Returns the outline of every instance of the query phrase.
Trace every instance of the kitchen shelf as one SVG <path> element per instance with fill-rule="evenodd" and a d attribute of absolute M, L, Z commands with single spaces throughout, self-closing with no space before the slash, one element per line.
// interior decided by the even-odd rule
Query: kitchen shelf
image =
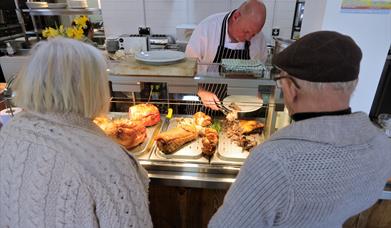
<path fill-rule="evenodd" d="M 18 33 L 20 34 L 15 34 L 8 36 L 0 37 L 0 42 L 7 41 L 7 40 L 11 40 L 21 37 L 25 36 L 24 35 L 23 33 Z"/>
<path fill-rule="evenodd" d="M 38 34 L 42 34 L 42 29 L 38 29 L 36 33 L 36 31 L 26 31 L 26 35 L 27 35 L 31 36 L 36 34 L 38 31 Z"/>
<path fill-rule="evenodd" d="M 21 11 L 30 13 L 30 15 L 35 16 L 46 16 L 73 15 L 85 15 L 100 14 L 101 12 L 101 10 L 97 8 L 74 9 L 68 9 L 70 8 L 66 9 L 24 9 Z"/>
<path fill-rule="evenodd" d="M 20 28 L 20 25 L 19 24 L 15 24 L 13 25 L 8 25 L 0 27 L 0 31 L 5 30 L 17 28 Z"/>

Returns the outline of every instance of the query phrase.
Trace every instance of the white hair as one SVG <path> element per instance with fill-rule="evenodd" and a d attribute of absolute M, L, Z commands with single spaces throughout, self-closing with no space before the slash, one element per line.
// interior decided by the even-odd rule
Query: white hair
<path fill-rule="evenodd" d="M 110 97 L 108 84 L 107 67 L 104 57 L 98 50 L 92 46 L 79 41 L 63 38 L 55 38 L 47 41 L 40 41 L 32 50 L 32 54 L 27 64 L 17 76 L 12 89 L 16 92 L 15 103 L 16 105 L 29 110 L 42 113 L 52 112 L 57 113 L 75 113 L 88 118 L 92 118 L 104 114 L 108 111 Z"/>
<path fill-rule="evenodd" d="M 313 82 L 302 80 L 295 78 L 295 79 L 302 89 L 303 88 L 304 90 L 308 90 L 311 92 L 321 92 L 325 90 L 331 90 L 341 92 L 347 95 L 351 96 L 357 85 L 358 81 L 359 80 L 355 80 L 346 82 L 337 82 L 329 83 L 317 82 Z"/>
<path fill-rule="evenodd" d="M 335 82 L 331 83 L 319 82 L 312 82 L 304 80 L 299 79 L 294 76 L 291 75 L 285 71 L 281 71 L 280 75 L 284 76 L 288 76 L 291 77 L 297 82 L 301 89 L 308 91 L 312 93 L 322 92 L 325 90 L 332 90 L 336 91 L 341 92 L 349 96 L 351 96 L 353 93 L 357 85 L 358 81 L 358 79 L 352 81 L 344 82 Z"/>

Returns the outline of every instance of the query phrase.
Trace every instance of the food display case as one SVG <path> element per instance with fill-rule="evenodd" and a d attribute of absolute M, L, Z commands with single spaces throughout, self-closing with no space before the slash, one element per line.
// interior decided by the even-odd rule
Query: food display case
<path fill-rule="evenodd" d="M 134 73 L 130 70 L 128 75 L 123 64 L 112 61 L 109 67 L 109 78 L 113 95 L 111 109 L 113 113 L 121 113 L 126 116 L 130 107 L 140 104 L 148 103 L 158 107 L 161 117 L 159 123 L 155 126 L 147 127 L 147 135 L 144 149 L 141 154 L 138 146 L 127 151 L 138 156 L 141 163 L 148 171 L 152 182 L 172 186 L 195 187 L 217 189 L 227 189 L 234 180 L 244 161 L 251 152 L 251 148 L 256 144 L 260 144 L 265 140 L 277 129 L 289 123 L 284 112 L 284 107 L 280 90 L 276 88 L 274 81 L 259 74 L 225 74 L 219 70 L 213 71 L 200 71 L 206 66 L 199 66 L 193 75 L 159 75 L 159 73 L 147 75 Z M 212 116 L 210 126 L 197 126 L 197 136 L 185 135 L 175 132 L 185 123 L 190 124 L 194 123 L 194 113 L 188 111 L 195 109 L 190 107 L 201 107 L 202 103 L 197 96 L 198 85 L 207 83 L 226 85 L 228 97 L 245 97 L 252 98 L 240 105 L 258 107 L 248 112 L 238 112 L 235 124 L 227 120 L 222 112 Z M 173 131 L 167 142 L 168 145 L 173 137 L 190 137 L 189 141 L 179 142 L 181 145 L 175 151 L 164 153 L 156 141 L 161 133 Z M 205 128 L 212 128 L 218 131 L 218 141 L 213 154 L 204 154 Z M 243 124 L 258 130 L 247 134 L 235 135 L 235 130 Z M 173 116 L 167 116 L 168 111 L 173 110 Z M 229 106 L 224 100 L 222 104 Z M 154 66 L 157 70 L 160 66 Z M 220 68 L 214 66 L 215 70 Z"/>
<path fill-rule="evenodd" d="M 234 181 L 243 163 L 252 151 L 238 144 L 228 135 L 230 126 L 224 115 L 211 116 L 212 124 L 220 123 L 221 129 L 218 134 L 218 143 L 212 156 L 207 156 L 202 153 L 202 136 L 197 137 L 179 147 L 175 152 L 166 154 L 158 146 L 156 140 L 158 135 L 176 128 L 183 122 L 191 122 L 195 113 L 188 113 L 186 106 L 202 106 L 196 95 L 199 84 L 208 83 L 226 84 L 228 96 L 254 96 L 262 98 L 262 105 L 258 110 L 240 115 L 238 120 L 253 121 L 264 124 L 262 131 L 254 135 L 258 145 L 268 139 L 272 133 L 291 122 L 284 106 L 281 92 L 273 80 L 262 75 L 240 74 L 234 74 L 222 72 L 203 72 L 197 71 L 194 76 L 188 75 L 179 76 L 167 75 L 153 75 L 117 74 L 110 68 L 110 78 L 113 92 L 112 111 L 121 111 L 126 113 L 129 106 L 145 103 L 150 103 L 159 107 L 161 118 L 159 127 L 155 127 L 153 137 L 149 139 L 150 149 L 138 156 L 141 164 L 147 169 L 151 181 L 149 194 L 151 213 L 155 227 L 207 227 L 208 222 L 219 206 L 223 204 L 223 200 L 227 190 Z M 380 199 L 390 199 L 389 185 L 387 185 Z M 173 109 L 173 118 L 166 118 L 169 109 Z M 249 105 L 255 106 L 253 99 L 248 101 Z M 220 68 L 219 64 L 215 66 L 216 70 Z M 129 149 L 129 153 L 135 152 Z M 268 71 L 265 75 L 270 75 Z"/>

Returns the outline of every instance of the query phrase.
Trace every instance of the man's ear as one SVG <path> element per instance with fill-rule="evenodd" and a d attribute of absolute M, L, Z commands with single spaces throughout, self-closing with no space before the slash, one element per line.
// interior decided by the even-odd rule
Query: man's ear
<path fill-rule="evenodd" d="M 242 14 L 238 11 L 240 10 L 236 10 L 232 15 L 232 18 L 236 21 L 241 15 Z"/>
<path fill-rule="evenodd" d="M 283 90 L 284 98 L 288 100 L 290 104 L 294 104 L 297 100 L 298 96 L 298 90 L 297 88 L 291 80 L 285 79 L 283 83 L 285 83 L 284 87 L 283 85 Z"/>

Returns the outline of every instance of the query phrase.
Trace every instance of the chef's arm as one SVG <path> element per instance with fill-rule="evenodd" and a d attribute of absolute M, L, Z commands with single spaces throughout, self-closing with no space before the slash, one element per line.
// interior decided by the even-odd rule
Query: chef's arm
<path fill-rule="evenodd" d="M 199 48 L 197 51 L 197 48 L 193 46 L 187 45 L 185 53 L 186 57 L 191 58 L 196 58 L 198 61 L 199 63 L 201 60 L 201 54 Z"/>
<path fill-rule="evenodd" d="M 219 110 L 217 106 L 216 107 L 215 102 L 220 102 L 219 98 L 213 93 L 208 91 L 207 91 L 200 86 L 197 94 L 200 98 L 204 106 L 209 108 L 213 110 Z"/>
<path fill-rule="evenodd" d="M 197 58 L 199 62 L 202 62 L 205 54 L 206 49 L 205 49 L 207 44 L 206 35 L 197 27 L 193 32 L 191 37 L 190 38 L 185 51 L 186 57 Z"/>

